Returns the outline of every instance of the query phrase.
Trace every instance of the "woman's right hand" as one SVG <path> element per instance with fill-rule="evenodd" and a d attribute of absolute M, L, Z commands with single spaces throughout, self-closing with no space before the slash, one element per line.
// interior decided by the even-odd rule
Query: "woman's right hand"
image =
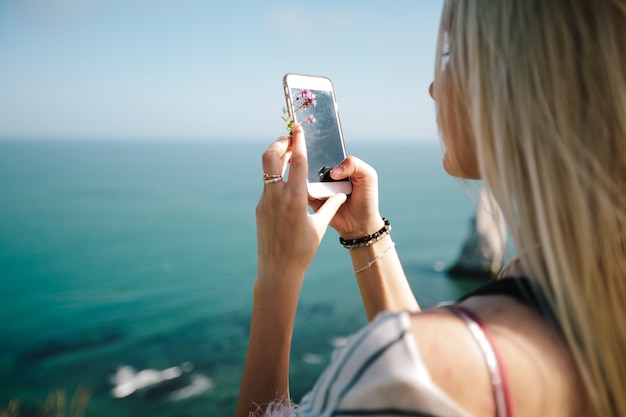
<path fill-rule="evenodd" d="M 332 179 L 338 180 L 350 177 L 353 189 L 348 199 L 339 209 L 330 224 L 339 234 L 343 239 L 353 239 L 372 234 L 381 229 L 384 225 L 378 206 L 378 178 L 375 169 L 356 157 L 349 156 L 330 172 Z M 312 200 L 308 203 L 316 210 L 320 208 L 323 202 L 319 200 Z"/>
<path fill-rule="evenodd" d="M 383 310 L 398 311 L 419 311 L 419 306 L 413 294 L 397 254 L 390 235 L 369 245 L 349 250 L 356 276 L 367 317 L 370 321 Z M 384 226 L 384 222 L 379 212 L 378 201 L 378 179 L 376 171 L 369 165 L 355 157 L 348 157 L 331 172 L 331 177 L 335 179 L 351 178 L 353 189 L 351 195 L 335 214 L 330 224 L 345 239 L 355 239 L 374 234 Z M 309 204 L 315 209 L 319 202 L 314 201 Z"/>

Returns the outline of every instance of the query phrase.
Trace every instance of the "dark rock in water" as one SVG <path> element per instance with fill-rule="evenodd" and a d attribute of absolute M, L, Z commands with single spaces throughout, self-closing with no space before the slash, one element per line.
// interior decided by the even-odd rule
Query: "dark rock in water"
<path fill-rule="evenodd" d="M 19 358 L 19 364 L 26 364 L 35 361 L 39 361 L 64 354 L 97 347 L 116 342 L 122 339 L 124 335 L 120 330 L 110 330 L 106 331 L 98 330 L 98 333 L 92 334 L 90 338 L 89 335 L 81 334 L 82 339 L 56 339 L 46 341 L 37 346 L 22 353 Z"/>
<path fill-rule="evenodd" d="M 446 272 L 449 276 L 484 279 L 495 278 L 501 269 L 506 249 L 506 228 L 502 212 L 491 196 L 486 191 L 481 190 L 476 212 L 470 222 L 470 232 L 463 245 L 459 256 L 455 264 L 450 267 Z"/>
<path fill-rule="evenodd" d="M 166 397 L 174 392 L 183 388 L 189 385 L 191 380 L 188 374 L 183 374 L 176 378 L 170 380 L 166 380 L 160 383 L 155 385 L 138 391 L 137 394 L 142 397 L 149 399 L 153 399 L 162 398 Z"/>

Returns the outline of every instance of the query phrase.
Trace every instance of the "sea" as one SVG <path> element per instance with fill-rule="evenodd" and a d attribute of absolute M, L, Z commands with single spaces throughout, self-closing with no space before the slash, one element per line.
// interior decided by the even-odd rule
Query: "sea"
<path fill-rule="evenodd" d="M 0 410 L 19 402 L 22 415 L 34 415 L 38 410 L 54 408 L 60 415 L 98 417 L 166 417 L 233 416 L 247 344 L 256 260 L 255 208 L 262 189 L 261 153 L 269 143 L 258 140 L 216 141 L 82 140 L 7 140 L 0 140 Z M 390 220 L 396 247 L 413 290 L 423 309 L 455 298 L 481 284 L 476 279 L 447 277 L 445 269 L 454 263 L 467 236 L 475 206 L 472 187 L 448 176 L 442 168 L 439 144 L 388 142 L 347 143 L 348 151 L 375 167 L 379 176 L 381 213 Z M 367 323 L 347 250 L 340 245 L 335 230 L 329 229 L 305 278 L 295 324 L 291 362 L 291 394 L 296 401 L 310 389 L 328 362 L 334 348 Z"/>

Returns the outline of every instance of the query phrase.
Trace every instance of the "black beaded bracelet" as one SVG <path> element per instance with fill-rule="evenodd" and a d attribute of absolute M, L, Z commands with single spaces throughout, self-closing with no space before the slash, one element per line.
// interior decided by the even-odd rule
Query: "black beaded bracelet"
<path fill-rule="evenodd" d="M 373 234 L 362 237 L 355 239 L 343 239 L 341 236 L 339 239 L 340 243 L 347 249 L 351 249 L 368 246 L 381 239 L 390 233 L 391 227 L 389 221 L 385 218 L 383 218 L 384 226 L 378 231 Z"/>

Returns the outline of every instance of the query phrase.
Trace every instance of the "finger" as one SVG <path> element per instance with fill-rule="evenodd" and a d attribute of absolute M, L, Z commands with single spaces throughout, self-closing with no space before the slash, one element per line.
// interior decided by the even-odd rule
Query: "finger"
<path fill-rule="evenodd" d="M 306 184 L 308 173 L 308 165 L 305 140 L 303 130 L 301 124 L 294 124 L 292 132 L 291 147 L 291 153 L 289 177 L 288 181 L 297 185 Z"/>
<path fill-rule="evenodd" d="M 274 141 L 265 151 L 262 156 L 262 165 L 264 173 L 272 175 L 282 175 L 285 167 L 290 155 L 289 146 L 290 138 L 286 136 L 283 136 Z"/>
<path fill-rule="evenodd" d="M 374 168 L 358 158 L 353 156 L 349 156 L 330 172 L 331 178 L 338 180 L 351 177 L 352 181 L 359 182 L 365 180 L 370 180 L 377 181 L 377 174 Z"/>
<path fill-rule="evenodd" d="M 321 206 L 325 203 L 325 200 L 321 200 L 312 198 L 309 198 L 308 202 L 310 207 L 312 208 L 314 212 L 317 212 Z"/>
<path fill-rule="evenodd" d="M 321 223 L 322 226 L 326 227 L 331 221 L 339 209 L 347 200 L 347 195 L 343 193 L 339 193 L 334 195 L 329 198 L 319 207 L 314 215 Z"/>

